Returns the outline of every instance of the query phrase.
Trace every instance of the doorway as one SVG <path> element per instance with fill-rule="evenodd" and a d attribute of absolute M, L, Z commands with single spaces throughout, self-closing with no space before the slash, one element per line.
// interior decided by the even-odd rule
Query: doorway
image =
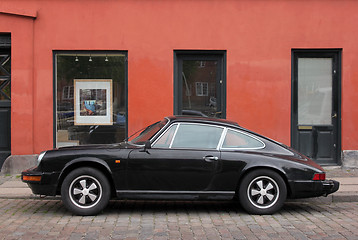
<path fill-rule="evenodd" d="M 324 50 L 292 50 L 292 104 L 291 127 L 291 143 L 292 147 L 309 157 L 321 165 L 335 165 L 340 164 L 341 138 L 340 104 L 341 98 L 341 49 Z"/>
<path fill-rule="evenodd" d="M 226 118 L 226 51 L 174 51 L 174 114 L 179 115 L 199 115 L 220 118 Z"/>
<path fill-rule="evenodd" d="M 0 35 L 0 170 L 6 158 L 11 154 L 11 39 L 10 35 L 6 34 L 7 35 Z"/>

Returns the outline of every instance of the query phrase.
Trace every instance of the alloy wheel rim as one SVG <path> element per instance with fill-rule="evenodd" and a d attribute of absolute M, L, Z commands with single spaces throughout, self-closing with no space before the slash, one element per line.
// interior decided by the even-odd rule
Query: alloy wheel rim
<path fill-rule="evenodd" d="M 84 175 L 85 176 L 80 176 L 73 180 L 69 188 L 69 194 L 71 202 L 78 207 L 83 209 L 90 208 L 94 207 L 99 201 L 102 197 L 102 187 L 98 180 L 92 176 Z"/>
<path fill-rule="evenodd" d="M 247 195 L 250 202 L 256 207 L 262 209 L 270 208 L 271 207 L 276 203 L 279 198 L 279 194 L 280 194 L 278 185 L 275 180 L 267 176 L 259 176 L 251 181 L 247 189 Z"/>

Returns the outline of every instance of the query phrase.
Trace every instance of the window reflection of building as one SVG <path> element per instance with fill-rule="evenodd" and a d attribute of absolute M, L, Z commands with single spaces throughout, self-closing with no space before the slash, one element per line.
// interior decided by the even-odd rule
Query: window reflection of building
<path fill-rule="evenodd" d="M 196 95 L 199 96 L 208 96 L 208 83 L 206 82 L 196 82 Z"/>
<path fill-rule="evenodd" d="M 65 100 L 73 100 L 74 96 L 74 87 L 72 86 L 64 86 L 63 88 L 62 95 L 62 99 Z"/>
<path fill-rule="evenodd" d="M 182 93 L 183 105 L 183 109 L 188 110 L 196 110 L 210 116 L 213 116 L 217 110 L 216 100 L 217 96 L 217 61 L 210 60 L 206 61 L 188 60 L 183 60 L 183 70 L 182 74 L 183 78 L 183 89 Z M 196 91 L 195 92 L 194 95 L 192 95 L 192 91 Z"/>
<path fill-rule="evenodd" d="M 102 54 L 94 52 L 88 53 L 64 53 L 60 52 L 56 54 L 56 85 L 57 89 L 56 102 L 56 147 L 89 144 L 113 143 L 122 141 L 126 136 L 126 112 L 127 104 L 125 88 L 126 74 L 126 54 L 122 53 L 114 53 L 110 52 Z M 112 79 L 112 103 L 113 109 L 111 113 L 113 117 L 113 125 L 74 125 L 74 79 Z M 105 102 L 104 98 L 106 93 L 101 89 L 94 89 L 91 93 L 91 100 L 96 100 L 96 106 L 100 112 L 104 111 L 101 107 Z M 101 112 L 97 114 L 101 116 Z M 90 57 L 92 61 L 89 61 Z"/>

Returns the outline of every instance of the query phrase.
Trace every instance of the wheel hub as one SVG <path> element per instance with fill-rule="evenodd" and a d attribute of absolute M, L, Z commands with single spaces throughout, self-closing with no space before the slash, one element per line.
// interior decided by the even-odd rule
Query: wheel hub
<path fill-rule="evenodd" d="M 102 195 L 102 191 L 101 186 L 98 181 L 94 178 L 90 176 L 81 176 L 72 181 L 70 188 L 70 197 L 72 202 L 77 206 L 83 208 L 88 208 L 92 207 L 97 204 Z"/>
<path fill-rule="evenodd" d="M 277 201 L 279 194 L 279 190 L 277 184 L 272 178 L 265 176 L 260 176 L 262 177 L 258 177 L 251 181 L 249 185 L 248 192 L 247 192 L 250 202 L 254 205 L 259 208 L 268 208 L 273 205 Z"/>

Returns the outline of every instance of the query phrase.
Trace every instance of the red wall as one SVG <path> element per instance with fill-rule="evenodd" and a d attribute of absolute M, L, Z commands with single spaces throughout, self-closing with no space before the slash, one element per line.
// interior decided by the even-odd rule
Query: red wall
<path fill-rule="evenodd" d="M 5 0 L 0 2 L 0 32 L 12 32 L 12 69 L 13 73 L 12 88 L 12 154 L 24 154 L 37 153 L 53 146 L 53 50 L 128 50 L 128 90 L 129 134 L 149 123 L 173 113 L 173 50 L 189 49 L 227 50 L 227 118 L 237 121 L 240 125 L 290 145 L 291 83 L 291 48 L 342 48 L 342 149 L 347 150 L 358 149 L 358 108 L 354 107 L 358 99 L 358 48 L 357 39 L 358 1 L 330 0 L 295 1 L 225 0 L 196 1 L 134 0 L 103 1 L 93 0 L 53 1 L 31 0 Z M 8 15 L 3 12 L 20 14 L 28 16 Z M 34 108 L 24 108 L 30 103 Z"/>

